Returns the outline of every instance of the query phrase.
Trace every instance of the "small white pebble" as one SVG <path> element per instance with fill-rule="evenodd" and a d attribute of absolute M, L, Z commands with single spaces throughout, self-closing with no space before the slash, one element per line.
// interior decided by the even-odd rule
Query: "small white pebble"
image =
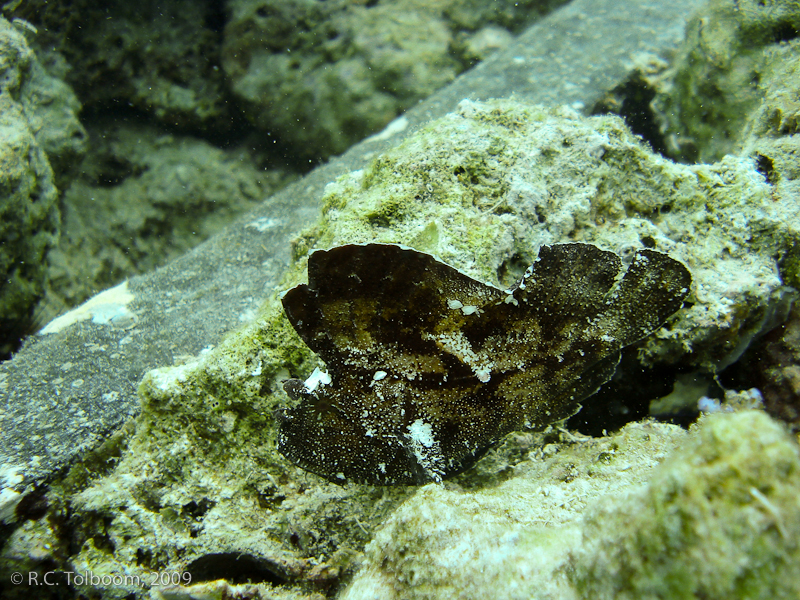
<path fill-rule="evenodd" d="M 449 308 L 454 310 L 456 309 L 460 309 L 464 306 L 463 305 L 460 301 L 456 300 L 448 300 L 447 303 Z"/>

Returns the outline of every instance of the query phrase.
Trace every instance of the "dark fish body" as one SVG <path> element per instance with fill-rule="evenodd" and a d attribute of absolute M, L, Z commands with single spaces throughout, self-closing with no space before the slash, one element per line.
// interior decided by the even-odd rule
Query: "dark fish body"
<path fill-rule="evenodd" d="M 525 429 L 540 430 L 575 413 L 583 400 L 613 376 L 622 348 L 650 334 L 680 308 L 692 282 L 686 266 L 660 252 L 639 249 L 621 279 L 622 262 L 617 255 L 588 244 L 543 245 L 535 262 L 513 288 L 504 291 L 478 281 L 427 254 L 392 244 L 343 245 L 326 251 L 315 251 L 308 259 L 308 284 L 292 288 L 281 298 L 286 314 L 302 340 L 327 363 L 328 375 L 285 382 L 284 388 L 297 405 L 278 412 L 280 453 L 299 466 L 337 483 L 416 484 L 438 481 L 466 469 L 511 431 Z"/>

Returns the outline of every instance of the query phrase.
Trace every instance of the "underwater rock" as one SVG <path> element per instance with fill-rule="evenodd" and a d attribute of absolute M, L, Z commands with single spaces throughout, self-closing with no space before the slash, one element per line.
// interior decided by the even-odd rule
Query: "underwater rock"
<path fill-rule="evenodd" d="M 651 333 L 682 305 L 691 285 L 691 274 L 681 263 L 653 250 L 638 250 L 618 284 L 622 261 L 617 255 L 588 244 L 565 244 L 540 247 L 538 258 L 516 285 L 505 291 L 478 281 L 428 255 L 405 247 L 386 244 L 344 245 L 311 254 L 308 264 L 309 283 L 292 288 L 281 298 L 286 314 L 301 338 L 327 363 L 329 375 L 316 373 L 307 381 L 288 379 L 283 388 L 299 405 L 277 413 L 280 424 L 279 451 L 295 463 L 332 481 L 377 484 L 422 484 L 462 472 L 511 431 L 523 429 L 540 430 L 577 412 L 580 403 L 614 375 L 622 348 Z"/>
<path fill-rule="evenodd" d="M 230 16 L 225 25 L 221 52 L 223 68 L 232 92 L 251 121 L 260 131 L 278 136 L 301 156 L 318 159 L 343 152 L 356 142 L 378 131 L 402 112 L 445 85 L 487 53 L 486 26 L 491 26 L 508 36 L 559 5 L 563 0 L 534 1 L 484 0 L 465 2 L 458 0 L 372 2 L 298 2 L 283 0 L 231 0 L 226 8 Z"/>
<path fill-rule="evenodd" d="M 787 423 L 796 431 L 800 431 L 800 307 L 795 303 L 786 322 L 769 333 L 755 343 L 743 356 L 739 363 L 721 375 L 725 386 L 740 385 L 744 381 L 754 382 L 763 395 L 764 406 L 768 414 Z"/>
<path fill-rule="evenodd" d="M 734 413 L 711 415 L 699 421 L 690 433 L 689 439 L 655 471 L 646 486 L 627 497 L 596 503 L 586 516 L 581 542 L 575 546 L 565 572 L 581 597 L 602 599 L 651 598 L 798 598 L 800 582 L 796 575 L 800 552 L 797 540 L 800 533 L 800 501 L 797 492 L 800 481 L 800 452 L 796 441 L 783 426 L 760 411 L 746 410 Z"/>
<path fill-rule="evenodd" d="M 457 111 L 409 137 L 403 144 L 377 157 L 366 169 L 347 175 L 326 188 L 321 222 L 301 236 L 304 246 L 329 247 L 358 242 L 407 242 L 452 264 L 480 282 L 493 281 L 502 291 L 520 279 L 538 247 L 566 241 L 590 242 L 629 258 L 643 245 L 668 254 L 690 267 L 693 279 L 691 302 L 669 322 L 630 350 L 646 365 L 680 360 L 692 367 L 731 353 L 748 334 L 747 319 L 760 329 L 765 307 L 781 285 L 776 258 L 786 249 L 795 199 L 775 199 L 749 159 L 730 157 L 718 165 L 679 166 L 650 152 L 614 117 L 582 118 L 568 109 L 551 110 L 509 102 L 463 103 Z M 294 373 L 310 373 L 318 361 L 293 331 L 277 298 L 272 298 L 260 309 L 236 295 L 239 289 L 273 290 L 276 278 L 263 283 L 264 257 L 281 252 L 274 229 L 266 229 L 260 239 L 270 250 L 241 254 L 246 270 L 237 261 L 250 237 L 228 237 L 200 262 L 180 261 L 168 269 L 182 274 L 137 283 L 145 318 L 179 318 L 180 327 L 172 329 L 163 368 L 147 373 L 140 387 L 141 412 L 122 455 L 102 462 L 102 468 L 76 466 L 71 473 L 85 483 L 65 494 L 75 524 L 85 533 L 63 553 L 67 567 L 144 573 L 154 556 L 160 569 L 180 570 L 197 557 L 233 551 L 269 558 L 286 554 L 328 561 L 337 548 L 361 549 L 404 494 L 427 494 L 434 487 L 444 497 L 443 516 L 454 504 L 451 485 L 474 485 L 476 472 L 486 487 L 481 495 L 463 495 L 464 512 L 475 527 L 491 516 L 481 504 L 494 495 L 499 480 L 519 474 L 518 461 L 494 461 L 505 444 L 459 479 L 426 488 L 338 486 L 308 475 L 275 451 L 277 427 L 271 414 L 287 400 L 278 382 Z M 552 510 L 545 515 L 535 509 L 523 518 L 537 525 L 536 538 L 556 541 L 562 532 L 551 527 L 562 510 L 579 510 L 587 501 L 586 487 L 593 485 L 609 459 L 617 482 L 643 464 L 654 467 L 655 457 L 613 446 L 614 437 L 579 443 L 601 451 L 576 464 L 593 475 L 577 480 L 569 463 L 556 466 L 565 485 L 500 497 L 491 517 L 517 519 L 519 500 L 549 500 Z M 490 574 L 505 550 L 515 550 L 515 533 L 491 531 L 471 546 L 482 552 L 479 556 L 452 551 L 466 536 L 446 538 L 449 547 L 435 554 L 414 551 L 431 540 L 435 520 L 414 527 L 415 544 L 394 548 L 385 569 L 387 585 L 423 577 L 425 567 L 437 570 L 437 584 L 477 576 L 464 562 Z M 70 392 L 74 369 L 61 385 L 41 371 L 49 398 L 60 398 L 57 409 L 86 405 Z M 231 304 L 245 316 L 246 324 L 220 341 L 212 328 Z M 110 338 L 104 371 L 136 364 L 134 351 Z M 284 289 L 301 282 L 306 270 L 306 248 L 296 245 L 297 261 L 286 275 Z M 177 295 L 191 310 L 185 312 L 166 298 L 146 305 L 146 288 Z M 142 324 L 131 348 L 160 348 Z M 428 559 L 470 556 L 447 573 Z M 533 553 L 546 554 L 548 547 L 537 546 L 517 560 L 531 574 Z M 175 353 L 198 353 L 197 338 L 216 345 L 189 361 Z M 432 513 L 424 496 L 407 508 L 421 516 Z M 517 457 L 539 452 L 541 444 L 532 442 L 512 453 Z M 52 456 L 66 456 L 53 439 L 47 438 Z M 205 298 L 222 293 L 226 302 L 209 304 Z M 205 337 L 183 333 L 189 327 L 205 332 Z M 259 222 L 250 222 L 238 231 L 253 231 Z M 117 401 L 106 415 L 128 406 Z M 506 443 L 519 437 L 537 434 L 517 433 L 506 437 Z M 408 540 L 401 529 L 394 529 L 396 539 Z M 519 467 L 538 468 L 539 458 Z M 193 277 L 210 287 L 196 288 Z M 652 423 L 635 425 L 652 432 Z"/>
<path fill-rule="evenodd" d="M 290 174 L 278 168 L 261 169 L 253 166 L 251 155 L 239 150 L 222 150 L 196 138 L 171 134 L 140 121 L 121 123 L 98 118 L 89 126 L 94 145 L 81 165 L 81 173 L 64 191 L 62 203 L 62 234 L 60 244 L 48 255 L 50 286 L 46 317 L 53 318 L 52 312 L 77 305 L 97 290 L 116 286 L 123 278 L 150 271 L 176 258 L 220 230 L 290 180 Z"/>
<path fill-rule="evenodd" d="M 669 69 L 655 81 L 656 95 L 653 105 L 671 157 L 687 162 L 715 162 L 727 154 L 738 153 L 753 141 L 747 139 L 763 125 L 752 121 L 754 116 L 768 126 L 789 124 L 788 129 L 793 129 L 792 119 L 785 119 L 787 109 L 796 103 L 796 77 L 784 71 L 787 64 L 795 61 L 798 54 L 797 38 L 800 27 L 800 10 L 795 2 L 764 2 L 760 0 L 714 0 L 704 4 L 686 25 L 686 37 Z M 769 104 L 778 111 L 763 110 Z"/>
<path fill-rule="evenodd" d="M 796 494 L 800 480 L 800 456 L 797 443 L 782 426 L 758 410 L 708 415 L 688 432 L 677 426 L 648 422 L 632 423 L 608 438 L 576 439 L 535 449 L 513 467 L 514 477 L 497 485 L 470 490 L 438 485 L 426 485 L 400 506 L 367 546 L 365 561 L 348 588 L 340 596 L 343 600 L 484 598 L 568 600 L 587 598 L 602 600 L 644 598 L 797 598 L 800 581 L 795 575 L 800 553 L 796 541 L 800 532 L 800 503 Z"/>
<path fill-rule="evenodd" d="M 207 2 L 179 0 L 168 3 L 137 6 L 116 0 L 99 5 L 82 1 L 78 4 L 51 0 L 33 0 L 6 7 L 8 11 L 29 21 L 46 34 L 48 50 L 55 49 L 70 62 L 64 69 L 67 80 L 79 93 L 86 109 L 107 112 L 109 107 L 124 106 L 147 115 L 169 127 L 216 132 L 229 129 L 230 115 L 225 98 L 223 75 L 219 67 L 219 29 L 222 25 L 222 8 Z"/>
<path fill-rule="evenodd" d="M 42 74 L 35 55 L 23 35 L 4 19 L 0 18 L 0 132 L 0 214 L 0 340 L 0 360 L 16 348 L 19 338 L 32 330 L 32 310 L 44 292 L 46 281 L 44 258 L 48 250 L 57 243 L 60 217 L 55 177 L 41 140 L 40 109 L 31 98 L 40 89 L 33 74 Z"/>

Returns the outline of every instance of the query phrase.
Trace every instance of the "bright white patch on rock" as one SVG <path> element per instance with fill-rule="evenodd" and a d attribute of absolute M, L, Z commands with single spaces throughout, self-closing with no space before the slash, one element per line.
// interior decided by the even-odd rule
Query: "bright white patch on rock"
<path fill-rule="evenodd" d="M 460 309 L 464 306 L 463 305 L 460 301 L 456 300 L 448 300 L 447 303 L 449 308 L 452 309 Z"/>
<path fill-rule="evenodd" d="M 304 383 L 304 385 L 309 392 L 315 391 L 320 384 L 325 385 L 330 384 L 332 380 L 328 373 L 321 371 L 317 366 L 310 376 Z"/>
<path fill-rule="evenodd" d="M 94 323 L 105 325 L 111 325 L 121 328 L 131 327 L 135 322 L 135 316 L 126 306 L 135 298 L 128 290 L 128 281 L 118 285 L 95 296 L 80 306 L 53 320 L 41 330 L 39 334 L 48 334 L 55 333 L 77 322 L 86 320 L 91 318 Z"/>
<path fill-rule="evenodd" d="M 0 522 L 5 523 L 10 523 L 16 520 L 15 510 L 17 506 L 22 498 L 22 494 L 10 488 L 5 488 L 0 491 Z"/>
<path fill-rule="evenodd" d="M 7 464 L 2 464 L 0 468 L 0 495 L 0 522 L 6 523 L 10 523 L 16 520 L 15 509 L 23 495 L 10 487 L 19 484 L 25 479 L 19 472 L 23 469 L 19 466 Z"/>
<path fill-rule="evenodd" d="M 479 311 L 478 307 L 471 305 L 466 305 L 461 308 L 463 314 L 466 315 L 471 315 L 479 312 Z"/>
<path fill-rule="evenodd" d="M 22 471 L 22 467 L 16 465 L 6 464 L 2 464 L 0 467 L 0 485 L 4 487 L 8 487 L 16 485 L 24 481 L 24 477 L 20 472 Z"/>
<path fill-rule="evenodd" d="M 197 368 L 198 363 L 198 359 L 194 359 L 189 362 L 173 367 L 165 367 L 151 370 L 148 375 L 156 389 L 169 394 L 177 394 L 181 393 L 182 385 L 187 379 L 188 375 Z"/>
<path fill-rule="evenodd" d="M 286 220 L 278 218 L 278 219 L 267 217 L 261 217 L 247 224 L 245 227 L 254 229 L 261 233 L 283 224 Z"/>
<path fill-rule="evenodd" d="M 387 375 L 387 371 L 377 370 L 373 376 L 373 380 L 375 381 L 379 381 L 384 379 Z"/>
<path fill-rule="evenodd" d="M 392 121 L 380 132 L 363 141 L 367 143 L 385 140 L 406 129 L 409 123 L 408 118 L 404 116 L 400 116 Z"/>
<path fill-rule="evenodd" d="M 698 401 L 698 408 L 701 412 L 708 413 L 713 413 L 722 411 L 720 400 L 704 396 L 702 396 Z"/>

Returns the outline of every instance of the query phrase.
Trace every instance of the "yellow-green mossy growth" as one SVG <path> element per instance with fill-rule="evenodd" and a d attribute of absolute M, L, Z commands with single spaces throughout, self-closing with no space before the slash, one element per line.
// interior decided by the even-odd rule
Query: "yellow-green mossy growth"
<path fill-rule="evenodd" d="M 698 423 L 684 446 L 659 467 L 644 489 L 627 499 L 600 506 L 587 520 L 582 542 L 574 552 L 569 576 L 583 598 L 626 600 L 702 598 L 800 598 L 800 578 L 796 577 L 800 556 L 800 452 L 797 443 L 782 426 L 760 411 L 745 411 L 739 413 L 710 415 Z"/>
<path fill-rule="evenodd" d="M 733 363 L 752 339 L 780 320 L 788 300 L 777 257 L 792 258 L 791 246 L 798 237 L 797 226 L 784 215 L 797 212 L 794 194 L 776 198 L 751 158 L 731 155 L 712 165 L 679 165 L 654 153 L 615 116 L 583 117 L 566 107 L 551 109 L 508 101 L 474 102 L 463 100 L 455 111 L 433 122 L 379 156 L 364 169 L 347 174 L 325 187 L 321 221 L 298 237 L 298 258 L 312 245 L 323 250 L 345 243 L 400 243 L 434 255 L 474 278 L 508 287 L 536 257 L 538 246 L 566 242 L 588 242 L 628 258 L 645 245 L 683 262 L 694 276 L 690 304 L 677 317 L 642 344 L 639 360 L 644 364 L 685 361 L 713 371 Z"/>

